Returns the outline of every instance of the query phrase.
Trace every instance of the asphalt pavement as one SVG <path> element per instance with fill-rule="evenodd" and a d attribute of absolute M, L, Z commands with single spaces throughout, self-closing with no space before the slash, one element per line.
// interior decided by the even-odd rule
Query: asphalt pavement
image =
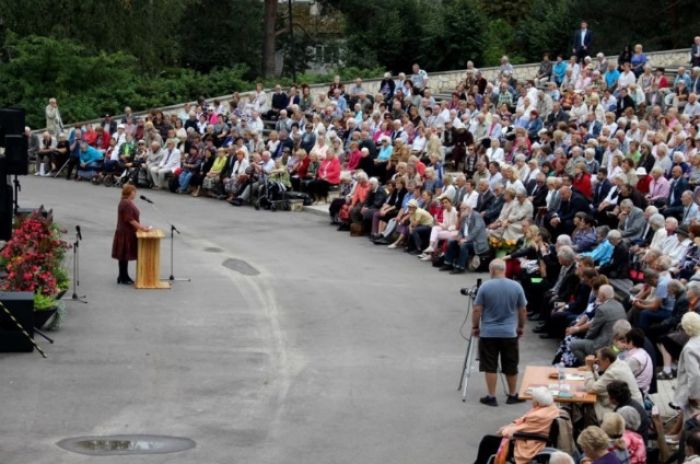
<path fill-rule="evenodd" d="M 19 202 L 22 207 L 45 205 L 68 232 L 65 239 L 72 240 L 75 225 L 82 226 L 80 293 L 86 294 L 89 304 L 67 302 L 67 315 L 53 345 L 37 339 L 49 356 L 46 361 L 36 353 L 0 355 L 0 464 L 121 463 L 383 463 L 471 463 L 481 437 L 525 412 L 527 405 L 506 406 L 500 382 L 498 409 L 480 405 L 477 400 L 485 391 L 481 375 L 473 373 L 466 404 L 456 390 L 466 345 L 459 333 L 468 302 L 458 289 L 475 285 L 477 275 L 446 276 L 412 256 L 336 231 L 323 216 L 300 212 L 270 212 L 230 206 L 224 202 L 155 191 L 140 191 L 154 200 L 155 207 L 138 200 L 142 223 L 167 230 L 172 222 L 183 232 L 175 237 L 174 274 L 192 281 L 176 281 L 171 290 L 139 290 L 116 284 L 117 267 L 110 254 L 120 190 L 60 179 L 24 177 Z M 198 444 L 193 450 L 165 455 L 96 458 L 70 453 L 56 446 L 57 441 L 74 436 L 140 433 L 189 437 Z M 521 344 L 522 365 L 549 363 L 554 347 L 528 331 Z M 169 276 L 169 240 L 162 241 L 162 276 Z"/>

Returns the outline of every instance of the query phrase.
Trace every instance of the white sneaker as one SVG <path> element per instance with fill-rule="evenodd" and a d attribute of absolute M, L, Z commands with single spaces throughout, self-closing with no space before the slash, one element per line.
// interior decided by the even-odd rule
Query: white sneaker
<path fill-rule="evenodd" d="M 391 244 L 387 247 L 390 249 L 394 249 L 397 248 L 397 243 L 395 242 Z"/>
<path fill-rule="evenodd" d="M 434 248 L 431 246 L 430 246 L 424 250 L 423 253 L 426 254 L 430 254 L 434 252 Z"/>
<path fill-rule="evenodd" d="M 430 261 L 432 260 L 432 256 L 429 254 L 427 254 L 421 258 L 421 261 Z"/>

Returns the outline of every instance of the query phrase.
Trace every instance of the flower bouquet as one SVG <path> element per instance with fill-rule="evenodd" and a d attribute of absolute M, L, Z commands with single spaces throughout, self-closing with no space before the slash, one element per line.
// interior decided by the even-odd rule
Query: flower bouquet
<path fill-rule="evenodd" d="M 44 217 L 39 213 L 35 213 L 30 216 L 20 218 L 14 230 L 13 236 L 0 253 L 0 265 L 7 273 L 0 283 L 0 291 L 28 291 L 34 293 L 34 308 L 37 328 L 42 325 L 59 309 L 58 301 L 69 287 L 68 272 L 61 266 L 68 244 L 62 240 L 59 228 L 49 219 Z"/>
<path fill-rule="evenodd" d="M 506 240 L 502 238 L 495 236 L 490 236 L 489 239 L 489 245 L 494 251 L 497 258 L 501 258 L 509 254 L 514 251 L 517 247 L 517 241 L 513 240 Z"/>

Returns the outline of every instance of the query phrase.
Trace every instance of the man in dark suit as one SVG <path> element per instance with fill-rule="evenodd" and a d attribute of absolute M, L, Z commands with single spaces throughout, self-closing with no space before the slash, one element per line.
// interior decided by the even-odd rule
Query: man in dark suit
<path fill-rule="evenodd" d="M 484 211 L 480 213 L 483 218 L 486 225 L 488 225 L 495 221 L 499 216 L 504 204 L 504 200 L 503 195 L 504 188 L 502 184 L 498 183 L 494 188 L 494 194 L 495 198 L 489 207 Z"/>
<path fill-rule="evenodd" d="M 546 175 L 540 172 L 533 181 L 529 182 L 529 184 L 526 188 L 529 197 L 533 205 L 535 211 L 542 207 L 546 207 L 546 199 L 548 192 L 546 184 Z"/>
<path fill-rule="evenodd" d="M 700 67 L 700 36 L 695 36 L 693 44 L 691 47 L 691 63 L 692 67 Z"/>
<path fill-rule="evenodd" d="M 381 186 L 376 178 L 369 179 L 370 187 L 365 200 L 361 206 L 356 207 L 351 210 L 351 217 L 353 222 L 357 223 L 362 222 L 364 231 L 371 230 L 371 223 L 374 213 L 379 210 L 386 200 L 387 196 L 385 188 Z"/>
<path fill-rule="evenodd" d="M 606 198 L 612 187 L 612 183 L 607 179 L 607 168 L 601 167 L 596 174 L 597 180 L 596 185 L 593 191 L 592 207 L 593 211 L 596 211 L 600 203 Z"/>
<path fill-rule="evenodd" d="M 622 234 L 617 230 L 612 230 L 607 234 L 607 239 L 614 248 L 612 256 L 609 262 L 599 267 L 599 272 L 611 279 L 625 279 L 629 277 L 629 272 L 630 256 L 628 247 L 622 239 Z"/>
<path fill-rule="evenodd" d="M 479 214 L 485 211 L 495 202 L 496 198 L 494 194 L 489 187 L 489 183 L 487 179 L 481 179 L 477 186 L 478 197 L 477 204 L 475 209 Z"/>
<path fill-rule="evenodd" d="M 464 273 L 468 261 L 471 256 L 478 255 L 485 253 L 489 250 L 487 235 L 486 226 L 481 216 L 466 205 L 461 205 L 462 217 L 459 226 L 457 238 L 449 241 L 444 260 L 444 265 L 439 269 L 442 271 L 451 271 L 450 274 L 459 274 Z"/>
<path fill-rule="evenodd" d="M 532 320 L 538 320 L 542 323 L 532 331 L 536 333 L 543 333 L 547 332 L 547 322 L 551 316 L 551 312 L 557 302 L 568 302 L 574 294 L 579 282 L 579 278 L 576 271 L 576 253 L 570 246 L 560 246 L 557 251 L 557 259 L 560 265 L 559 273 L 552 287 L 544 293 L 543 303 L 540 308 L 540 312 L 539 317 Z"/>
<path fill-rule="evenodd" d="M 573 42 L 573 51 L 579 63 L 583 62 L 585 57 L 590 54 L 590 48 L 592 41 L 592 36 L 591 32 L 588 28 L 588 25 L 586 21 L 582 21 L 580 25 L 580 29 L 575 32 Z"/>
<path fill-rule="evenodd" d="M 672 167 L 671 174 L 669 195 L 666 203 L 667 207 L 664 213 L 666 217 L 677 214 L 682 212 L 682 203 L 681 198 L 684 191 L 689 190 L 689 185 L 687 179 L 683 176 L 683 172 L 681 166 L 677 165 Z"/>
<path fill-rule="evenodd" d="M 635 109 L 635 105 L 634 101 L 630 96 L 626 88 L 622 88 L 620 91 L 620 95 L 617 102 L 616 111 L 616 117 L 619 118 L 623 115 L 626 109 L 629 108 Z"/>
<path fill-rule="evenodd" d="M 552 107 L 552 111 L 547 117 L 545 122 L 545 126 L 548 131 L 554 131 L 559 123 L 562 122 L 568 123 L 569 119 L 569 113 L 563 110 L 559 101 L 554 101 Z"/>
<path fill-rule="evenodd" d="M 573 222 L 575 214 L 580 211 L 589 212 L 588 200 L 579 193 L 575 191 L 570 187 L 566 186 L 562 186 L 559 191 L 561 201 L 557 212 L 550 218 L 549 227 L 554 236 L 565 234 L 571 234 L 575 226 Z"/>

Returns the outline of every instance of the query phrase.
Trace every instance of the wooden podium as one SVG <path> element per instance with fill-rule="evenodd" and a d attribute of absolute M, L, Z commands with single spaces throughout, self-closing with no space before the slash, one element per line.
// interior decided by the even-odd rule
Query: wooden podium
<path fill-rule="evenodd" d="M 136 279 L 135 288 L 140 289 L 169 289 L 171 284 L 160 280 L 160 240 L 166 236 L 161 229 L 153 229 L 146 231 L 137 231 L 138 247 Z"/>

